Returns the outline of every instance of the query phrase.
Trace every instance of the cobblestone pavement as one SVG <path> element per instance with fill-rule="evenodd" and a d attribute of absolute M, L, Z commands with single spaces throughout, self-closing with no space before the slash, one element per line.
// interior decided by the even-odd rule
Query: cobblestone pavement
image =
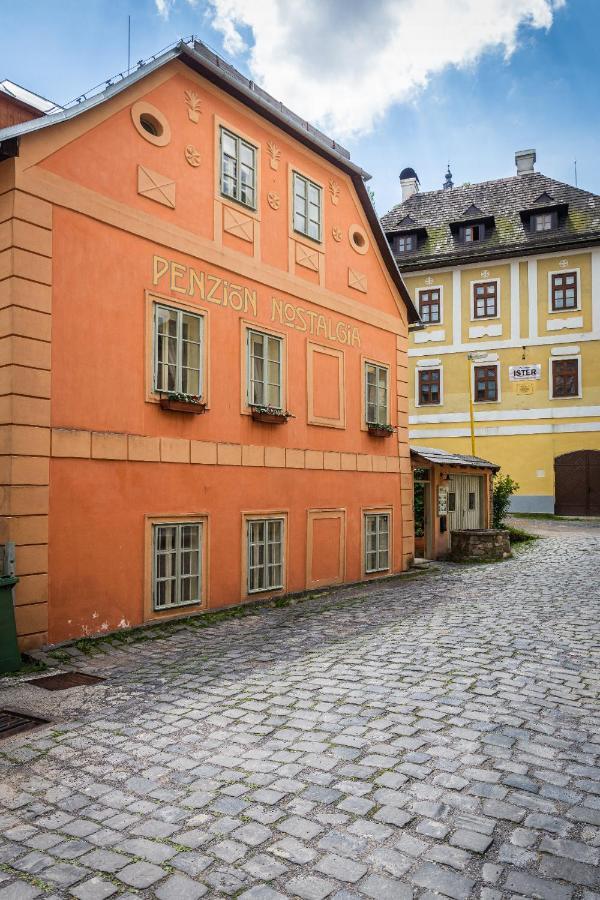
<path fill-rule="evenodd" d="M 437 893 L 456 900 L 518 898 L 600 900 L 600 686 L 599 597 L 600 530 L 582 528 L 541 540 L 502 564 L 466 567 L 446 566 L 424 576 L 343 590 L 285 608 L 258 609 L 250 615 L 205 627 L 183 627 L 164 638 L 128 646 L 120 643 L 93 657 L 74 656 L 74 665 L 107 677 L 105 684 L 57 694 L 54 724 L 0 743 L 0 900 L 43 898 L 193 900 L 202 896 L 270 900 L 290 897 L 337 900 L 431 898 Z M 34 711 L 42 689 L 4 680 L 2 706 L 15 701 Z"/>

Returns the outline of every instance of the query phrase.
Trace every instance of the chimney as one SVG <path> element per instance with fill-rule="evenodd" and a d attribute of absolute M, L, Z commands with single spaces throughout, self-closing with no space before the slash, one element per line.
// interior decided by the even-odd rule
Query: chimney
<path fill-rule="evenodd" d="M 402 170 L 400 174 L 400 181 L 402 193 L 402 203 L 420 190 L 420 185 L 418 177 L 415 171 L 410 166 Z"/>
<path fill-rule="evenodd" d="M 517 168 L 517 175 L 528 174 L 534 172 L 534 165 L 536 161 L 536 153 L 535 149 L 525 150 L 515 152 L 515 161 Z"/>

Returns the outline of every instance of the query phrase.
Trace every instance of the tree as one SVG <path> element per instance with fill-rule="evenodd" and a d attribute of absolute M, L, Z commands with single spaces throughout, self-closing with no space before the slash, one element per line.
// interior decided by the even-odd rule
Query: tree
<path fill-rule="evenodd" d="M 503 528 L 505 519 L 509 509 L 512 495 L 519 491 L 519 484 L 512 479 L 508 474 L 502 476 L 499 470 L 494 477 L 493 486 L 493 528 Z"/>

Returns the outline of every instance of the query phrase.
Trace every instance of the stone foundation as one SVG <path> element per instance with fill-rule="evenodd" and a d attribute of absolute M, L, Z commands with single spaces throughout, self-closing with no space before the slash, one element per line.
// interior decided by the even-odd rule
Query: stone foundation
<path fill-rule="evenodd" d="M 508 531 L 499 529 L 466 529 L 452 531 L 451 538 L 451 548 L 450 559 L 455 562 L 485 560 L 499 560 L 510 556 L 510 544 Z"/>

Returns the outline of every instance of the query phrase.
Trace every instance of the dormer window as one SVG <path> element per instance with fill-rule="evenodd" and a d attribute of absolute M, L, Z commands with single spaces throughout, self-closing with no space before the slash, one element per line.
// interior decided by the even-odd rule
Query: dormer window
<path fill-rule="evenodd" d="M 531 216 L 531 231 L 538 233 L 553 230 L 556 226 L 556 212 L 546 212 L 542 213 L 538 213 Z"/>
<path fill-rule="evenodd" d="M 407 253 L 416 250 L 417 242 L 416 234 L 409 234 L 407 235 L 397 235 L 394 240 L 394 250 L 399 253 Z"/>
<path fill-rule="evenodd" d="M 461 226 L 460 233 L 460 240 L 465 243 L 475 243 L 484 240 L 485 236 L 485 225 L 481 223 L 477 224 Z"/>

